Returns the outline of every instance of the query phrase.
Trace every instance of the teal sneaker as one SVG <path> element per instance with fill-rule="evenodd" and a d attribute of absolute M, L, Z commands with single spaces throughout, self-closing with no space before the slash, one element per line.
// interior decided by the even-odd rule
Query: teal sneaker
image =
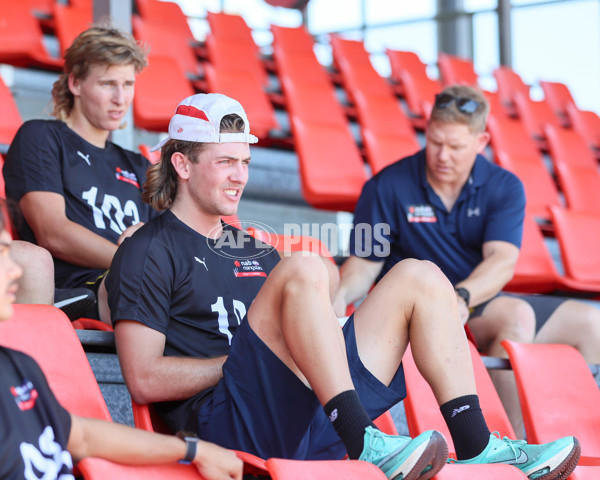
<path fill-rule="evenodd" d="M 574 437 L 565 437 L 549 443 L 537 445 L 531 445 L 522 440 L 511 440 L 505 437 L 501 440 L 495 433 L 490 435 L 490 440 L 486 448 L 476 457 L 465 460 L 458 460 L 450 459 L 448 463 L 471 464 L 483 464 L 504 463 L 513 465 L 520 469 L 531 480 L 565 480 L 570 475 L 577 465 L 581 450 L 578 440 Z"/>
<path fill-rule="evenodd" d="M 444 438 L 438 431 L 427 431 L 413 439 L 408 437 L 387 435 L 372 427 L 365 428 L 364 447 L 359 459 L 372 463 L 382 470 L 388 479 L 407 480 L 427 480 L 433 477 L 445 464 L 448 456 L 448 448 Z"/>

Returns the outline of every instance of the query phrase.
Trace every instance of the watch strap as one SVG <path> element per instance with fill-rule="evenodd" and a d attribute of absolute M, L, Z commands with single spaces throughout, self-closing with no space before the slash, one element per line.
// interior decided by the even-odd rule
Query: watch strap
<path fill-rule="evenodd" d="M 459 297 L 460 296 L 464 300 L 467 307 L 469 307 L 470 299 L 470 291 L 463 287 L 455 287 L 455 290 Z"/>
<path fill-rule="evenodd" d="M 194 459 L 196 455 L 197 445 L 199 440 L 195 433 L 191 432 L 180 431 L 175 435 L 180 438 L 186 442 L 186 453 L 183 459 L 179 460 L 179 463 L 184 464 L 190 464 Z"/>

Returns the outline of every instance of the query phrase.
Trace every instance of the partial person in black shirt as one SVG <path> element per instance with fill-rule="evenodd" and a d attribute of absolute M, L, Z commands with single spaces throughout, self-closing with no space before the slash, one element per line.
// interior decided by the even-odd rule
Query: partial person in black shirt
<path fill-rule="evenodd" d="M 49 250 L 54 259 L 55 287 L 60 288 L 88 287 L 98 293 L 99 318 L 108 321 L 105 292 L 102 280 L 121 239 L 129 235 L 154 215 L 153 209 L 141 200 L 141 190 L 149 162 L 142 155 L 124 149 L 108 140 L 110 133 L 120 127 L 133 99 L 136 75 L 146 66 L 146 54 L 131 36 L 112 28 L 96 26 L 84 31 L 74 41 L 65 54 L 65 71 L 55 83 L 52 93 L 56 120 L 30 120 L 20 128 L 8 151 L 4 167 L 7 197 L 17 203 L 23 218 L 14 218 L 19 239 L 37 244 Z"/>
<path fill-rule="evenodd" d="M 74 479 L 72 472 L 73 463 L 85 457 L 92 456 L 127 464 L 159 464 L 190 460 L 206 480 L 242 480 L 242 463 L 233 452 L 203 441 L 189 447 L 187 442 L 175 436 L 156 434 L 115 423 L 72 415 L 61 406 L 53 394 L 40 368 L 34 360 L 24 353 L 0 345 L 0 430 L 2 437 L 0 444 L 0 478 L 4 480 L 28 480 L 42 477 L 48 480 L 65 480 Z M 21 269 L 10 257 L 11 239 L 5 227 L 4 217 L 0 208 L 0 322 L 9 319 L 13 312 L 12 305 L 16 297 Z"/>

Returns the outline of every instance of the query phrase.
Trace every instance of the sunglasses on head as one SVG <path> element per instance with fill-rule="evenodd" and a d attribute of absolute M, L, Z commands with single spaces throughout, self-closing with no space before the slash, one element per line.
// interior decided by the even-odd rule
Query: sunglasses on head
<path fill-rule="evenodd" d="M 476 100 L 464 97 L 458 97 L 448 94 L 443 93 L 435 95 L 435 102 L 434 107 L 439 109 L 443 109 L 447 108 L 454 102 L 459 112 L 468 115 L 475 113 L 480 106 L 482 104 Z"/>

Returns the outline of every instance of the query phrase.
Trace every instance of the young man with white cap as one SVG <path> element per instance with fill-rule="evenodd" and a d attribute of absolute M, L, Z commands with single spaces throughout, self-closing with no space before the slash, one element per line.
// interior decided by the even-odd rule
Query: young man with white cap
<path fill-rule="evenodd" d="M 578 461 L 579 444 L 572 436 L 544 446 L 517 445 L 491 435 L 479 408 L 470 357 L 451 284 L 430 262 L 406 261 L 393 267 L 341 329 L 331 303 L 328 272 L 320 257 L 305 253 L 280 258 L 275 250 L 221 221 L 220 216 L 235 213 L 248 177 L 251 136 L 246 115 L 238 102 L 220 94 L 198 94 L 181 101 L 169 126 L 169 138 L 159 144 L 162 161 L 148 170 L 144 199 L 163 212 L 122 243 L 114 259 L 106 282 L 121 369 L 133 398 L 140 403 L 151 403 L 174 430 L 185 429 L 215 443 L 261 456 L 306 459 L 342 458 L 344 454 L 378 465 L 390 479 L 419 480 L 432 478 L 447 461 L 447 446 L 441 434 L 430 430 L 413 439 L 382 434 L 371 421 L 406 396 L 401 360 L 409 340 L 418 367 L 431 386 L 443 410 L 459 411 L 447 422 L 458 450 L 466 458 L 494 449 L 497 453 L 494 461 L 510 461 L 520 447 L 531 459 L 521 466 L 532 472 L 544 468 L 539 462 L 540 452 L 552 453 L 553 467 L 568 475 Z"/>

